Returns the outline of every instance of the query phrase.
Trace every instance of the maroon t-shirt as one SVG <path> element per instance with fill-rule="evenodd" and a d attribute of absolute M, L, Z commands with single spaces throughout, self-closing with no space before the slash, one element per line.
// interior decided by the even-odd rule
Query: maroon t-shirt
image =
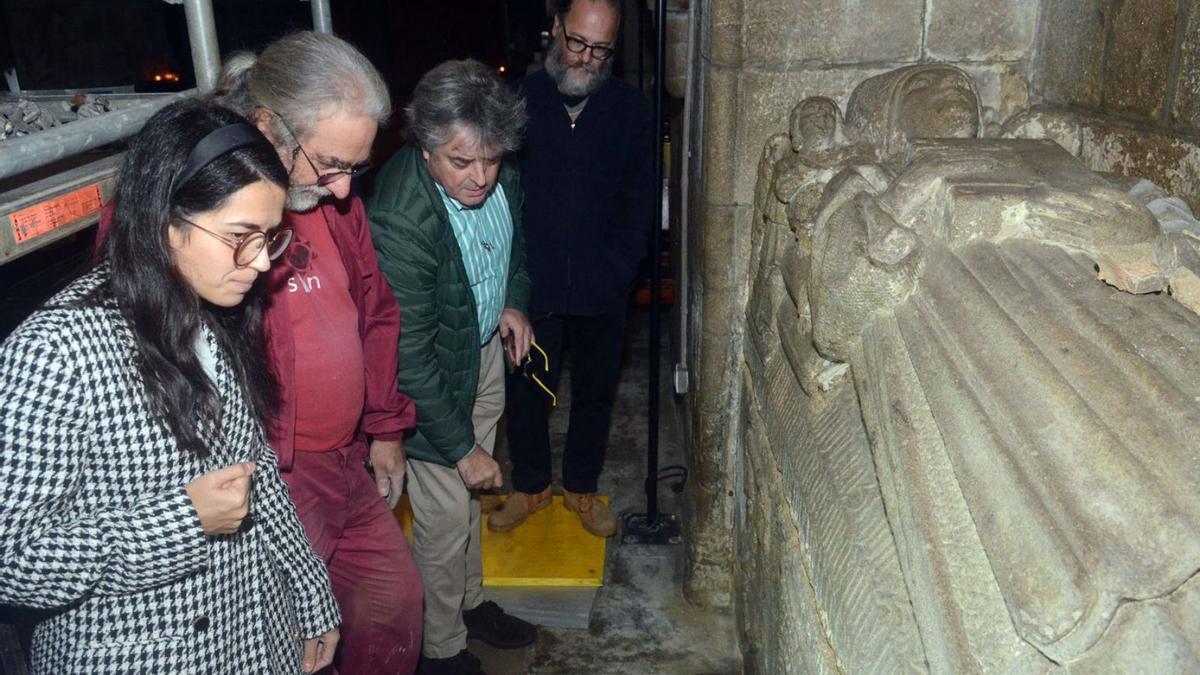
<path fill-rule="evenodd" d="M 309 213 L 295 214 L 289 219 L 294 228 L 294 238 L 282 260 L 291 270 L 287 279 L 288 307 L 292 320 L 295 349 L 295 398 L 296 402 L 295 449 L 303 451 L 327 451 L 348 445 L 354 438 L 364 407 L 365 386 L 362 342 L 358 332 L 358 312 L 350 293 L 347 274 L 320 208 Z"/>

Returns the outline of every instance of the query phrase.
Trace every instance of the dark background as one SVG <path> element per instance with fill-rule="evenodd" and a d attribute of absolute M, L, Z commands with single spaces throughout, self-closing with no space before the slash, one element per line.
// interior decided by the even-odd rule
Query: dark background
<path fill-rule="evenodd" d="M 188 89 L 194 86 L 184 7 L 159 0 L 0 0 L 0 70 L 16 67 L 22 89 L 37 90 L 133 85 L 138 91 L 164 91 Z M 396 111 L 403 108 L 419 76 L 446 59 L 474 58 L 489 64 L 511 81 L 521 78 L 542 46 L 541 33 L 551 26 L 546 0 L 330 0 L 333 32 L 355 44 L 378 68 L 389 85 Z M 311 29 L 311 6 L 299 0 L 212 0 L 221 55 L 244 49 L 258 51 L 272 40 L 291 31 Z M 629 48 L 618 50 L 613 73 L 634 82 L 642 59 Z M 382 131 L 377 151 L 395 149 L 400 126 L 398 120 Z M 627 0 L 625 34 L 635 34 L 641 2 Z M 156 83 L 153 76 L 168 73 L 178 75 L 178 82 Z M 636 46 L 636 40 L 625 40 L 626 47 Z"/>
<path fill-rule="evenodd" d="M 185 90 L 194 86 L 184 8 L 161 0 L 0 0 L 0 70 L 16 67 L 22 89 L 38 90 L 132 85 L 139 91 Z M 398 111 L 421 75 L 443 59 L 476 58 L 514 78 L 523 75 L 535 52 L 541 49 L 540 32 L 549 28 L 545 0 L 330 0 L 334 32 L 358 46 L 385 76 Z M 257 50 L 284 33 L 311 28 L 311 4 L 297 0 L 213 0 L 213 10 L 221 55 L 242 49 Z M 398 124 L 393 124 L 381 135 L 380 144 L 388 150 L 397 144 Z M 178 82 L 155 83 L 154 75 L 177 74 Z"/>

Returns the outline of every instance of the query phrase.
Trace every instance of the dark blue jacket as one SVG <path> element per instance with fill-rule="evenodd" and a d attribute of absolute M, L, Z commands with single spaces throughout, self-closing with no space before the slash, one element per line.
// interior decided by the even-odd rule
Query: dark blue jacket
<path fill-rule="evenodd" d="M 529 120 L 526 137 L 518 156 L 525 192 L 524 218 L 528 270 L 532 285 L 530 311 L 594 316 L 623 308 L 645 253 L 655 205 L 652 117 L 647 101 L 636 89 L 613 77 L 591 95 L 573 130 L 556 85 L 543 70 L 525 79 L 520 89 L 528 104 Z"/>

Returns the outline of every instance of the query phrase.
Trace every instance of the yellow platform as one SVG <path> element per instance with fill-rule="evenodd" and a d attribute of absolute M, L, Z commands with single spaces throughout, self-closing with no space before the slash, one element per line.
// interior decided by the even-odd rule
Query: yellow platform
<path fill-rule="evenodd" d="M 481 517 L 481 541 L 485 586 L 539 586 L 600 587 L 603 582 L 606 539 L 592 535 L 582 528 L 577 516 L 563 506 L 562 497 L 555 495 L 548 507 L 531 515 L 525 523 L 508 533 L 493 533 L 486 528 L 487 513 Z M 406 493 L 395 509 L 395 514 L 410 541 L 412 536 L 412 514 Z M 499 506 L 504 497 L 485 495 L 481 499 L 482 510 L 486 512 Z M 599 496 L 604 503 L 608 503 L 607 496 Z"/>

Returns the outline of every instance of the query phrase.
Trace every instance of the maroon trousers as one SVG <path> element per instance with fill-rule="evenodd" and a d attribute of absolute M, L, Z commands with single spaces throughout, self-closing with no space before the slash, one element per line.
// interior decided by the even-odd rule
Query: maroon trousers
<path fill-rule="evenodd" d="M 328 566 L 332 589 L 342 611 L 341 638 L 333 664 L 340 675 L 409 675 L 414 672 L 422 647 L 423 587 L 419 572 L 400 527 L 364 467 L 365 449 L 359 445 L 326 452 L 296 452 L 292 470 L 283 473 L 299 516 L 314 549 Z"/>

